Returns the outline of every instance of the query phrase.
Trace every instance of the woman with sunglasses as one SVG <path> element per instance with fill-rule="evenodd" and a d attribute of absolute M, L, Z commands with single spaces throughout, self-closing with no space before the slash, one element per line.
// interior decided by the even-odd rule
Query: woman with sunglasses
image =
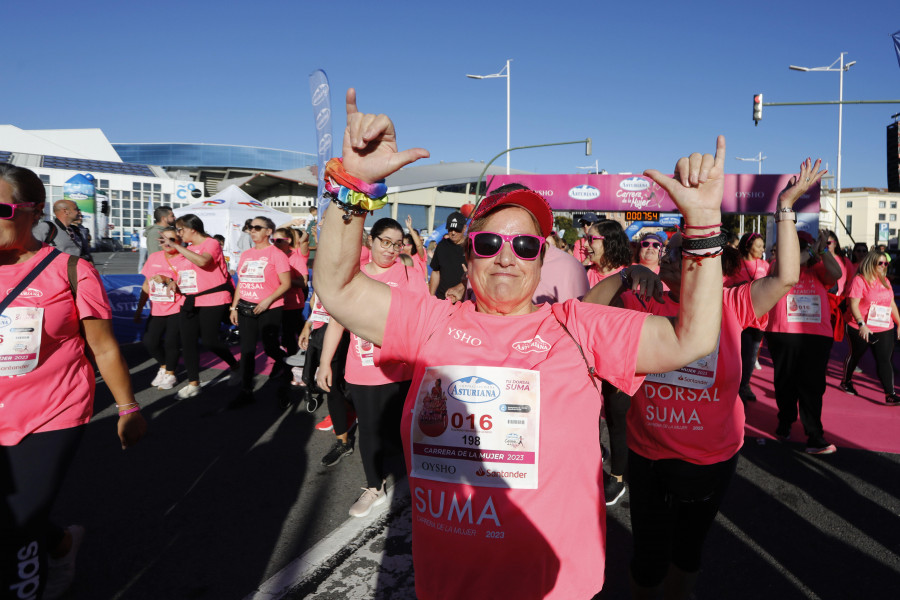
<path fill-rule="evenodd" d="M 876 372 L 884 391 L 886 404 L 890 406 L 900 406 L 900 398 L 894 392 L 892 357 L 895 340 L 900 338 L 900 315 L 896 306 L 892 287 L 886 276 L 889 263 L 885 254 L 874 249 L 862 260 L 857 273 L 852 280 L 847 295 L 850 320 L 846 324 L 850 348 L 844 363 L 844 371 L 840 388 L 849 394 L 859 395 L 852 382 L 853 374 L 860 360 L 867 350 L 871 348 L 876 364 Z"/>
<path fill-rule="evenodd" d="M 660 270 L 660 258 L 665 250 L 666 239 L 664 233 L 660 232 L 658 233 L 647 233 L 641 236 L 633 262 L 643 266 L 658 274 Z"/>
<path fill-rule="evenodd" d="M 765 277 L 771 265 L 763 258 L 765 250 L 765 241 L 759 233 L 753 232 L 748 232 L 741 237 L 737 247 L 742 259 L 737 272 L 725 277 L 724 287 L 733 287 Z M 743 402 L 749 402 L 756 401 L 756 397 L 749 384 L 753 371 L 757 367 L 759 350 L 763 339 L 763 333 L 760 329 L 753 327 L 748 327 L 742 335 L 742 349 L 741 356 L 742 368 L 739 392 Z"/>
<path fill-rule="evenodd" d="M 283 362 L 286 355 L 280 344 L 280 332 L 285 301 L 283 297 L 292 285 L 290 264 L 286 253 L 269 242 L 276 225 L 267 217 L 259 216 L 252 219 L 249 231 L 254 246 L 242 253 L 237 271 L 238 286 L 230 307 L 230 321 L 239 328 L 241 354 L 239 371 L 241 388 L 238 394 L 229 404 L 229 408 L 239 408 L 255 401 L 253 394 L 257 343 L 262 340 L 265 353 L 274 361 L 269 377 L 273 379 L 289 375 L 290 371 Z M 280 399 L 285 397 L 282 388 Z"/>
<path fill-rule="evenodd" d="M 869 252 L 867 244 L 863 242 L 856 242 L 849 256 L 849 263 L 847 266 L 847 281 L 851 280 L 856 274 L 860 264 Z"/>
<path fill-rule="evenodd" d="M 89 354 L 113 396 L 116 409 L 103 407 L 107 418 L 118 412 L 117 431 L 123 449 L 133 446 L 144 436 L 146 425 L 132 391 L 128 368 L 113 333 L 110 305 L 100 276 L 91 264 L 62 253 L 36 239 L 31 230 L 42 218 L 46 191 L 39 177 L 28 169 L 0 163 L 0 302 L 4 303 L 0 311 L 0 483 L 0 598 L 36 598 L 47 584 L 48 558 L 74 561 L 83 528 L 63 529 L 50 524 L 51 510 L 94 410 L 96 376 Z M 35 276 L 18 291 L 19 286 L 30 274 Z"/>
<path fill-rule="evenodd" d="M 283 227 L 275 230 L 273 241 L 275 247 L 283 252 L 287 256 L 290 269 L 291 288 L 284 294 L 284 307 L 282 318 L 281 345 L 285 348 L 288 357 L 295 354 L 299 351 L 298 337 L 304 325 L 303 312 L 306 300 L 306 292 L 308 288 L 308 276 L 307 257 L 300 251 L 300 235 L 293 228 Z"/>
<path fill-rule="evenodd" d="M 177 289 L 178 271 L 174 260 L 178 253 L 175 246 L 181 246 L 181 241 L 177 234 L 175 227 L 167 227 L 159 230 L 159 244 L 162 249 L 149 255 L 140 273 L 145 277 L 134 318 L 136 323 L 140 322 L 145 304 L 149 299 L 151 303 L 151 311 L 143 341 L 149 353 L 160 367 L 151 384 L 161 390 L 168 390 L 173 388 L 176 382 L 175 370 L 178 364 L 181 320 L 180 310 L 185 298 Z"/>
<path fill-rule="evenodd" d="M 412 219 L 410 215 L 407 215 L 405 222 L 407 230 L 403 235 L 403 243 L 402 254 L 406 255 L 412 258 L 413 264 L 422 274 L 424 279 L 428 281 L 428 273 L 429 265 L 427 255 L 423 241 L 417 230 L 412 225 Z"/>
<path fill-rule="evenodd" d="M 358 500 L 349 510 L 350 516 L 363 517 L 368 515 L 373 507 L 385 502 L 386 456 L 402 454 L 402 445 L 398 428 L 404 399 L 408 393 L 412 372 L 406 364 L 398 363 L 383 364 L 380 359 L 381 349 L 368 340 L 351 332 L 344 375 L 350 399 L 356 411 L 359 430 L 359 448 L 366 479 L 366 486 Z M 424 298 L 428 293 L 427 285 L 417 269 L 406 267 L 400 260 L 403 238 L 403 230 L 398 222 L 389 218 L 382 218 L 375 222 L 370 231 L 371 260 L 360 271 L 369 278 L 387 285 L 399 295 L 415 299 Z M 319 369 L 316 380 L 319 387 L 329 393 L 332 383 L 331 361 L 344 333 L 344 327 L 332 317 L 325 333 Z M 332 452 L 341 452 L 347 449 L 336 446 L 342 442 L 338 439 Z M 331 415 L 333 423 L 340 420 L 339 415 Z"/>
<path fill-rule="evenodd" d="M 532 299 L 539 280 L 545 239 L 553 229 L 553 215 L 545 199 L 533 191 L 521 189 L 484 198 L 474 211 L 465 241 L 468 278 L 476 299 L 454 303 L 403 292 L 359 274 L 355 262 L 365 211 L 357 204 L 333 203 L 325 213 L 319 248 L 318 292 L 330 313 L 351 331 L 381 348 L 380 364 L 407 363 L 414 374 L 400 424 L 412 498 L 412 535 L 417 597 L 423 600 L 438 598 L 590 598 L 602 587 L 605 546 L 605 507 L 597 484 L 602 465 L 597 439 L 600 404 L 595 381 L 600 377 L 633 394 L 644 378 L 636 373 L 671 371 L 714 350 L 720 323 L 722 277 L 719 257 L 706 257 L 701 264 L 685 260 L 681 310 L 674 326 L 669 319 L 569 300 L 563 303 L 534 305 Z M 347 123 L 340 166 L 356 195 L 381 191 L 376 182 L 429 153 L 419 148 L 398 152 L 394 127 L 388 116 L 357 113 L 355 90 L 347 91 Z M 720 225 L 726 141 L 719 136 L 715 156 L 696 153 L 679 161 L 672 179 L 652 169 L 645 174 L 664 188 L 682 211 L 690 230 L 716 237 Z"/>
<path fill-rule="evenodd" d="M 181 309 L 181 326 L 182 350 L 188 383 L 175 394 L 178 399 L 186 399 L 200 395 L 200 354 L 198 340 L 231 368 L 232 382 L 237 383 L 236 375 L 238 364 L 219 335 L 220 324 L 225 320 L 232 299 L 233 285 L 220 244 L 205 232 L 203 221 L 194 214 L 186 214 L 176 220 L 176 232 L 187 246 L 177 244 L 171 245 L 179 254 L 175 262 L 178 273 L 177 288 L 186 297 Z"/>
<path fill-rule="evenodd" d="M 740 339 L 742 330 L 748 326 L 764 327 L 767 313 L 799 279 L 799 250 L 792 206 L 821 176 L 819 164 L 806 160 L 777 199 L 778 239 L 782 241 L 783 262 L 768 276 L 724 290 L 721 334 L 715 351 L 682 370 L 649 376 L 633 397 L 628 417 L 628 461 L 630 510 L 634 548 L 630 568 L 634 598 L 655 598 L 663 587 L 667 598 L 688 598 L 700 571 L 702 547 L 732 477 L 744 439 L 745 409 L 738 396 Z M 626 290 L 618 278 L 606 281 L 589 293 L 585 301 L 608 304 L 618 293 L 625 308 L 662 316 L 676 316 L 682 299 L 682 260 L 691 256 L 684 250 L 681 233 L 671 238 L 667 253 L 663 256 L 659 277 L 670 289 L 659 298 Z M 638 280 L 637 267 L 628 268 L 627 281 Z M 737 260 L 729 261 L 737 268 Z"/>
<path fill-rule="evenodd" d="M 810 454 L 832 454 L 837 448 L 826 441 L 822 420 L 822 401 L 826 386 L 827 365 L 834 340 L 827 291 L 840 277 L 841 271 L 837 262 L 828 250 L 824 233 L 817 239 L 801 230 L 798 235 L 800 248 L 800 276 L 798 281 L 770 312 L 766 330 L 766 341 L 774 364 L 774 387 L 776 403 L 778 407 L 776 437 L 785 441 L 790 438 L 792 426 L 799 416 L 807 437 L 806 452 Z M 773 264 L 790 259 L 784 256 L 784 240 L 779 240 L 779 259 Z"/>
<path fill-rule="evenodd" d="M 587 272 L 590 287 L 594 286 L 605 278 L 617 273 L 625 267 L 631 264 L 632 252 L 630 244 L 621 225 L 616 221 L 605 219 L 597 222 L 590 226 L 585 237 L 587 243 L 585 250 L 591 265 Z"/>

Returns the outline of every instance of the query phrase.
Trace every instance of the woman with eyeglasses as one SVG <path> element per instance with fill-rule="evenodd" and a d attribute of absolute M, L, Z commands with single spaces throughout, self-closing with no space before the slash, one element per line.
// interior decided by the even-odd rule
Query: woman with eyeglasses
<path fill-rule="evenodd" d="M 885 254 L 874 249 L 861 262 L 857 273 L 852 280 L 847 294 L 849 318 L 846 327 L 850 348 L 844 363 L 844 371 L 840 388 L 849 394 L 859 395 L 852 382 L 854 372 L 860 360 L 867 350 L 871 349 L 876 362 L 876 373 L 885 393 L 885 405 L 900 406 L 900 398 L 895 394 L 892 359 L 895 340 L 900 339 L 900 315 L 896 306 L 892 287 L 886 276 L 889 263 Z"/>
<path fill-rule="evenodd" d="M 835 453 L 836 447 L 826 441 L 822 419 L 822 401 L 826 386 L 827 365 L 834 340 L 827 291 L 840 278 L 841 268 L 826 246 L 827 236 L 822 232 L 817 240 L 805 231 L 797 233 L 800 247 L 800 276 L 798 281 L 770 312 L 766 330 L 766 339 L 774 367 L 774 387 L 776 403 L 778 407 L 776 437 L 784 441 L 790 439 L 792 426 L 799 416 L 807 439 L 806 452 L 815 455 Z M 789 260 L 785 255 L 785 241 L 780 239 L 778 262 Z"/>
<path fill-rule="evenodd" d="M 178 273 L 177 286 L 186 299 L 181 307 L 181 326 L 182 350 L 188 383 L 177 392 L 176 397 L 182 400 L 200 395 L 200 353 L 198 341 L 208 350 L 212 352 L 229 366 L 232 378 L 229 383 L 237 383 L 236 375 L 238 364 L 219 335 L 220 324 L 225 320 L 231 301 L 234 288 L 220 244 L 205 232 L 203 221 L 194 214 L 186 214 L 176 220 L 176 232 L 187 247 L 177 244 L 173 246 L 179 255 L 175 260 Z"/>
<path fill-rule="evenodd" d="M 682 369 L 648 376 L 633 398 L 628 415 L 628 471 L 630 510 L 634 548 L 630 566 L 633 598 L 655 598 L 663 588 L 666 598 L 688 598 L 699 575 L 703 545 L 734 472 L 744 440 L 745 413 L 738 395 L 741 331 L 749 326 L 764 327 L 767 314 L 799 279 L 799 250 L 792 206 L 821 176 L 819 161 L 806 160 L 777 200 L 776 224 L 783 260 L 770 275 L 724 290 L 721 331 L 716 350 Z M 618 294 L 626 309 L 662 316 L 676 316 L 683 299 L 682 263 L 692 257 L 680 233 L 671 238 L 658 277 L 670 287 L 660 298 L 627 288 L 618 278 L 604 281 L 586 296 L 584 301 L 608 304 Z M 630 283 L 639 279 L 639 267 L 630 267 L 625 280 Z M 738 268 L 736 257 L 728 262 Z"/>
<path fill-rule="evenodd" d="M 177 234 L 175 227 L 167 227 L 159 230 L 159 243 L 162 250 L 149 254 L 141 271 L 145 279 L 143 283 L 134 318 L 136 323 L 140 323 L 145 304 L 149 300 L 151 304 L 151 311 L 143 341 L 149 353 L 160 367 L 151 384 L 161 390 L 171 390 L 177 381 L 175 373 L 179 358 L 180 328 L 181 324 L 180 311 L 185 297 L 177 289 L 178 271 L 175 258 L 179 254 L 175 246 L 181 246 L 181 241 Z"/>
<path fill-rule="evenodd" d="M 356 411 L 359 435 L 359 448 L 366 479 L 362 494 L 349 511 L 350 516 L 359 517 L 367 516 L 373 507 L 385 502 L 386 457 L 403 453 L 400 435 L 397 425 L 400 421 L 403 401 L 408 391 L 412 374 L 408 366 L 401 363 L 383 364 L 380 359 L 381 349 L 367 339 L 351 333 L 344 375 L 350 399 Z M 400 252 L 403 246 L 403 229 L 396 220 L 383 218 L 375 222 L 370 231 L 371 260 L 360 271 L 369 278 L 387 285 L 405 297 L 422 298 L 428 294 L 428 288 L 418 269 L 405 266 L 400 259 Z M 342 324 L 332 318 L 325 333 L 319 369 L 316 379 L 318 386 L 327 392 L 331 390 L 332 380 L 331 362 L 345 330 Z M 327 464 L 331 453 L 346 453 L 347 447 L 338 439 L 333 449 L 322 461 Z M 332 423 L 340 418 L 336 415 L 332 415 Z"/>
<path fill-rule="evenodd" d="M 240 361 L 240 392 L 229 404 L 229 408 L 239 408 L 255 401 L 253 393 L 257 344 L 261 338 L 265 352 L 274 362 L 269 375 L 270 379 L 284 378 L 291 373 L 284 362 L 286 355 L 280 344 L 280 335 L 285 301 L 283 297 L 291 288 L 291 267 L 286 253 L 269 242 L 276 225 L 267 217 L 259 216 L 252 219 L 249 231 L 254 246 L 242 253 L 237 271 L 238 286 L 230 307 L 230 321 L 239 328 L 241 356 Z M 279 401 L 283 403 L 286 397 L 284 389 L 279 389 Z"/>
<path fill-rule="evenodd" d="M 308 288 L 308 276 L 307 257 L 300 250 L 300 236 L 295 229 L 283 227 L 275 230 L 273 241 L 275 247 L 285 253 L 289 261 L 291 286 L 284 296 L 284 307 L 282 318 L 281 344 L 289 357 L 295 354 L 299 351 L 298 337 L 304 325 L 303 312 L 306 300 L 306 292 Z"/>
<path fill-rule="evenodd" d="M 129 448 L 142 438 L 147 428 L 132 390 L 128 368 L 113 332 L 111 308 L 99 274 L 87 261 L 60 252 L 34 237 L 32 230 L 41 220 L 46 197 L 44 184 L 32 170 L 0 163 L 0 387 L 0 568 L 1 598 L 36 598 L 48 583 L 48 559 L 57 559 L 74 567 L 75 554 L 85 530 L 80 527 L 61 528 L 50 523 L 51 510 L 94 411 L 96 378 L 89 354 L 113 396 L 115 407 L 96 407 L 100 417 L 114 418 L 122 449 Z M 61 597 L 72 580 L 57 582 Z M 125 509 L 110 497 L 112 511 Z M 107 540 L 111 549 L 117 548 L 115 540 Z"/>
<path fill-rule="evenodd" d="M 755 232 L 744 233 L 737 246 L 742 258 L 738 271 L 726 277 L 724 283 L 725 287 L 733 287 L 765 277 L 769 271 L 770 265 L 764 258 L 765 242 L 762 236 Z M 750 381 L 753 371 L 758 365 L 758 356 L 764 333 L 756 327 L 748 327 L 742 335 L 742 350 L 741 354 L 742 370 L 740 384 L 740 397 L 745 403 L 758 400 L 750 387 Z"/>
<path fill-rule="evenodd" d="M 387 116 L 358 113 L 354 89 L 347 92 L 347 116 L 342 161 L 329 167 L 347 176 L 323 218 L 316 289 L 332 316 L 360 337 L 381 347 L 380 364 L 407 363 L 414 374 L 400 423 L 412 500 L 413 559 L 417 597 L 423 600 L 438 598 L 590 598 L 602 587 L 605 552 L 605 508 L 597 480 L 602 469 L 597 426 L 601 403 L 596 379 L 602 378 L 633 394 L 647 372 L 667 372 L 714 350 L 720 322 L 722 278 L 719 258 L 710 255 L 701 264 L 685 260 L 682 309 L 674 327 L 669 319 L 571 300 L 551 305 L 531 302 L 540 277 L 545 241 L 553 228 L 553 214 L 545 199 L 527 188 L 493 194 L 479 202 L 464 239 L 468 279 L 475 298 L 454 304 L 429 296 L 406 293 L 359 274 L 356 262 L 366 209 L 381 204 L 379 180 L 429 153 L 419 148 L 398 152 L 395 127 Z M 721 217 L 726 141 L 720 135 L 714 155 L 695 153 L 678 161 L 673 179 L 651 169 L 644 174 L 661 185 L 682 211 L 689 230 L 716 237 Z M 359 200 L 357 204 L 342 202 L 341 197 Z"/>
<path fill-rule="evenodd" d="M 590 226 L 585 237 L 587 244 L 584 248 L 591 265 L 587 272 L 589 285 L 592 287 L 607 277 L 617 273 L 623 268 L 631 264 L 632 253 L 630 244 L 621 225 L 616 221 L 605 219 L 597 222 Z"/>

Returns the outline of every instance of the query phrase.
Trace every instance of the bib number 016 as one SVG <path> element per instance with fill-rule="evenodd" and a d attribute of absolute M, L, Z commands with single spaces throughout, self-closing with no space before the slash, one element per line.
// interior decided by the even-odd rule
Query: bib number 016
<path fill-rule="evenodd" d="M 488 431 L 492 428 L 491 414 L 484 414 L 479 417 L 473 414 L 464 415 L 461 413 L 452 413 L 451 418 L 451 426 L 456 429 L 464 429 Z"/>

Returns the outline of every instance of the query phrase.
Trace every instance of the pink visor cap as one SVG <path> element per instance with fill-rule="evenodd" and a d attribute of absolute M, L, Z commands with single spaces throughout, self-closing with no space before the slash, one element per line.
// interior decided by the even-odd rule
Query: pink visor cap
<path fill-rule="evenodd" d="M 541 235 L 545 237 L 549 236 L 553 230 L 553 218 L 550 206 L 542 196 L 530 190 L 519 189 L 507 193 L 495 194 L 488 196 L 481 201 L 471 215 L 471 220 L 482 218 L 495 209 L 503 205 L 512 205 L 521 207 L 531 213 L 537 220 Z"/>

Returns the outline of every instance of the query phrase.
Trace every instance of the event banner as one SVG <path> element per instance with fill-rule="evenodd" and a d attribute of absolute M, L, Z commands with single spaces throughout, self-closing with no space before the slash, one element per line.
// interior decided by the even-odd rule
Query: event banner
<path fill-rule="evenodd" d="M 637 175 L 578 175 L 496 175 L 488 179 L 488 192 L 509 183 L 520 183 L 540 193 L 549 203 L 552 209 L 560 211 L 627 212 L 643 211 L 648 212 L 676 212 L 677 207 L 665 190 L 648 177 Z M 726 174 L 724 184 L 723 213 L 769 213 L 775 211 L 778 194 L 787 186 L 792 174 L 772 175 Z M 795 210 L 801 212 L 819 212 L 820 187 L 818 183 L 794 203 Z M 626 220 L 644 220 L 642 216 L 636 215 Z"/>
<path fill-rule="evenodd" d="M 310 92 L 316 132 L 318 177 L 317 201 L 320 221 L 324 212 L 323 204 L 327 206 L 327 202 L 323 198 L 325 165 L 332 156 L 333 138 L 332 134 L 330 90 L 327 75 L 320 69 L 313 72 L 309 78 Z"/>

